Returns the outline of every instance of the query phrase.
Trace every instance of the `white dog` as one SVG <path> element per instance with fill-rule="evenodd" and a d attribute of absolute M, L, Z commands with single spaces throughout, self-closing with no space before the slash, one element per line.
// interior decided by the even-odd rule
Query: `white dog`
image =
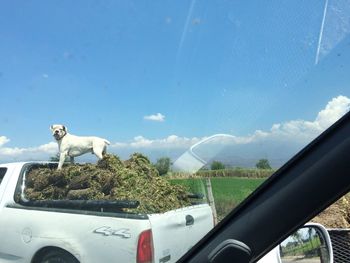
<path fill-rule="evenodd" d="M 71 163 L 74 163 L 74 157 L 79 156 L 88 152 L 92 152 L 100 159 L 102 159 L 104 154 L 106 153 L 106 149 L 110 142 L 102 138 L 96 137 L 84 137 L 72 135 L 67 132 L 67 128 L 63 125 L 53 125 L 49 127 L 54 137 L 58 143 L 60 156 L 59 160 L 58 169 L 61 169 L 66 157 L 69 156 Z"/>

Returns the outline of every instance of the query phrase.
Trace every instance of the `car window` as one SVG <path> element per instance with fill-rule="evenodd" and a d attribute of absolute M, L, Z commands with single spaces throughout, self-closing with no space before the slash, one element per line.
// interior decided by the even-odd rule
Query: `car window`
<path fill-rule="evenodd" d="M 349 48 L 350 8 L 348 1 L 298 1 L 265 3 L 240 1 L 156 1 L 152 3 L 86 0 L 73 2 L 54 2 L 32 1 L 25 3 L 4 1 L 0 10 L 0 89 L 3 99 L 0 108 L 0 163 L 25 162 L 11 192 L 8 196 L 14 197 L 17 205 L 26 210 L 61 213 L 65 209 L 66 221 L 77 215 L 97 216 L 101 225 L 92 227 L 90 238 L 62 236 L 67 241 L 76 238 L 88 242 L 83 251 L 91 251 L 89 240 L 98 244 L 101 254 L 113 254 L 109 246 L 114 242 L 95 242 L 96 237 L 115 236 L 133 240 L 133 260 L 153 260 L 161 262 L 174 261 L 179 258 L 274 174 L 286 165 L 288 161 L 350 110 Z M 153 236 L 142 226 L 130 234 L 127 227 L 105 226 L 100 216 L 148 220 Z M 14 252 L 25 250 L 0 244 L 0 254 L 25 257 Z M 188 241 L 164 238 L 170 226 L 185 226 L 174 230 L 173 236 L 189 236 Z M 153 253 L 142 252 L 143 241 L 152 240 L 154 247 Z M 30 261 L 36 255 L 45 259 L 45 255 L 30 250 Z M 81 251 L 67 251 L 73 255 L 86 255 Z M 0 184 L 6 171 L 0 167 Z M 117 251 L 115 257 L 124 255 L 125 251 Z M 24 226 L 15 233 L 22 233 Z"/>
<path fill-rule="evenodd" d="M 0 168 L 0 185 L 6 173 L 7 169 L 8 168 Z"/>

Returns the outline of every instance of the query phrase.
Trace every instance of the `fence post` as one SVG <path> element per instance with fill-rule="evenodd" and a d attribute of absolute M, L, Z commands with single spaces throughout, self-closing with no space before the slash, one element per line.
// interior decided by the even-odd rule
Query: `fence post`
<path fill-rule="evenodd" d="M 206 185 L 208 196 L 208 201 L 213 213 L 214 223 L 215 226 L 218 222 L 216 209 L 215 204 L 214 198 L 213 194 L 212 189 L 210 178 L 211 177 L 208 177 L 204 180 L 206 180 Z"/>

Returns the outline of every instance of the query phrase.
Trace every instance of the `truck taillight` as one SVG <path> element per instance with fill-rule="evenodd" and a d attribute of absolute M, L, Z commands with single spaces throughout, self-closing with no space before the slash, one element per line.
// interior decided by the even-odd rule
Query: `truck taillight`
<path fill-rule="evenodd" d="M 138 241 L 137 252 L 137 263 L 152 263 L 153 261 L 153 244 L 152 231 L 150 230 L 146 230 L 140 234 Z"/>

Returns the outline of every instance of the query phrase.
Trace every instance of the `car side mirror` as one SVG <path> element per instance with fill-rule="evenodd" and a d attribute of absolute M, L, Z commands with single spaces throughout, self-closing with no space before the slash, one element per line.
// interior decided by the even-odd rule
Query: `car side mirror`
<path fill-rule="evenodd" d="M 260 263 L 289 263 L 293 262 L 304 263 L 333 263 L 333 251 L 330 236 L 327 230 L 322 225 L 314 223 L 310 223 L 302 227 L 292 234 L 276 247 L 257 262 Z"/>
<path fill-rule="evenodd" d="M 302 227 L 295 232 L 282 242 L 279 247 L 280 258 L 282 263 L 293 262 L 304 263 L 308 262 L 331 263 L 333 262 L 333 253 L 331 244 L 330 237 L 327 231 L 322 225 L 316 224 L 309 224 Z"/>

